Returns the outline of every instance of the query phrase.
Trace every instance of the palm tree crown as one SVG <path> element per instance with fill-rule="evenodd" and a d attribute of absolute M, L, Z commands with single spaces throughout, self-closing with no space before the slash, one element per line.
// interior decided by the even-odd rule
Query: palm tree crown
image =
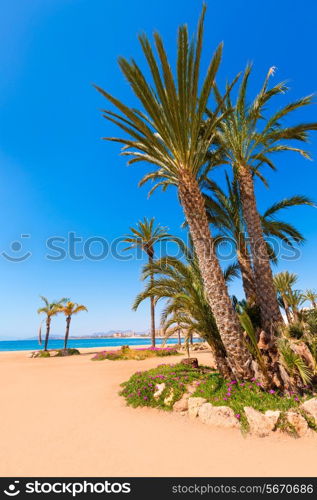
<path fill-rule="evenodd" d="M 130 244 L 126 249 L 134 248 L 138 247 L 142 249 L 149 257 L 154 258 L 154 248 L 155 244 L 161 241 L 171 238 L 166 228 L 160 225 L 159 224 L 155 226 L 155 218 L 148 219 L 146 216 L 143 220 L 138 222 L 136 228 L 130 227 L 130 234 L 125 237 L 124 241 Z"/>
<path fill-rule="evenodd" d="M 67 301 L 64 305 L 60 307 L 60 311 L 58 312 L 62 312 L 66 315 L 64 316 L 71 316 L 78 313 L 82 311 L 87 311 L 87 307 L 83 305 L 78 304 L 70 301 Z"/>
<path fill-rule="evenodd" d="M 255 283 L 250 251 L 247 239 L 247 230 L 244 217 L 238 181 L 236 175 L 231 181 L 226 173 L 226 191 L 221 188 L 217 183 L 207 178 L 203 182 L 205 193 L 206 208 L 209 221 L 220 233 L 214 235 L 215 244 L 220 244 L 228 238 L 234 241 L 237 249 L 237 256 L 240 267 L 245 293 L 248 300 L 255 299 Z M 296 195 L 289 198 L 285 198 L 269 207 L 260 217 L 264 236 L 267 244 L 269 256 L 272 262 L 277 262 L 277 256 L 274 247 L 269 241 L 272 236 L 285 242 L 288 246 L 293 247 L 295 243 L 299 244 L 304 242 L 304 237 L 294 226 L 277 218 L 280 211 L 291 207 L 297 206 L 308 205 L 313 206 L 314 204 L 309 198 L 300 195 Z"/>

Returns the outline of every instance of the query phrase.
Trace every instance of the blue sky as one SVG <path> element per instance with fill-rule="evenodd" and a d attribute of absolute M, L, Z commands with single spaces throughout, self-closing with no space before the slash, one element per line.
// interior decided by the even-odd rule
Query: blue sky
<path fill-rule="evenodd" d="M 13 262 L 0 255 L 1 337 L 23 337 L 37 334 L 38 322 L 39 293 L 54 299 L 64 295 L 87 305 L 89 313 L 84 313 L 74 320 L 74 333 L 82 334 L 117 329 L 145 330 L 148 326 L 147 305 L 136 313 L 131 311 L 131 302 L 142 286 L 139 280 L 141 262 L 136 260 L 120 261 L 109 257 L 99 262 L 87 259 L 54 261 L 46 259 L 45 241 L 52 236 L 66 237 L 70 231 L 82 238 L 102 237 L 110 241 L 122 235 L 140 218 L 154 216 L 173 233 L 179 234 L 182 214 L 174 191 L 156 194 L 148 201 L 146 188 L 138 189 L 137 184 L 147 166 L 126 167 L 124 158 L 120 157 L 118 145 L 101 141 L 102 136 L 115 135 L 114 126 L 102 119 L 100 110 L 106 103 L 92 87 L 92 83 L 98 84 L 128 103 L 134 102 L 129 89 L 118 68 L 116 58 L 120 55 L 142 59 L 136 35 L 142 30 L 150 34 L 157 28 L 163 35 L 168 51 L 174 55 L 177 25 L 186 22 L 194 30 L 201 7 L 198 0 L 77 0 L 2 0 L 0 24 L 0 159 L 1 171 L 0 194 L 0 251 L 16 258 L 30 251 L 33 255 L 20 263 Z M 203 61 L 205 67 L 218 42 L 224 41 L 224 56 L 220 74 L 220 83 L 232 77 L 250 61 L 254 62 L 252 86 L 256 91 L 270 65 L 278 67 L 274 82 L 288 78 L 291 90 L 285 102 L 317 91 L 317 82 L 315 25 L 317 6 L 314 0 L 302 2 L 269 0 L 265 2 L 236 0 L 219 2 L 208 0 Z M 316 199 L 317 165 L 316 133 L 309 148 L 316 161 L 310 162 L 291 154 L 278 158 L 278 173 L 268 173 L 270 190 L 257 186 L 259 206 L 263 208 L 280 198 L 300 193 Z M 316 283 L 316 211 L 312 208 L 299 208 L 291 211 L 284 219 L 294 222 L 308 240 L 301 252 L 301 258 L 279 266 L 300 273 L 299 287 L 314 287 Z M 316 121 L 316 105 L 294 115 L 297 121 Z M 64 325 L 62 317 L 54 323 L 52 333 L 63 333 Z M 231 286 L 231 292 L 240 294 L 239 282 Z M 100 248 L 96 242 L 90 249 L 97 254 Z M 13 242 L 24 244 L 20 251 L 17 244 L 11 248 Z M 79 243 L 78 254 L 83 251 Z"/>

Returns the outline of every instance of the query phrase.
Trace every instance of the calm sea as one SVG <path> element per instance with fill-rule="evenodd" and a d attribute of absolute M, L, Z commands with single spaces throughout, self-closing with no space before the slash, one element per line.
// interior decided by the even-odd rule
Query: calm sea
<path fill-rule="evenodd" d="M 105 339 L 70 339 L 68 342 L 68 347 L 82 348 L 99 347 L 112 347 L 126 345 L 150 345 L 152 341 L 148 338 L 107 338 Z M 0 351 L 13 351 L 32 350 L 30 351 L 41 349 L 37 340 L 17 340 L 13 341 L 0 341 Z M 50 339 L 48 347 L 50 349 L 58 349 L 63 348 L 63 340 L 58 340 Z M 168 344 L 173 344 L 177 343 L 177 339 L 169 339 L 165 342 Z M 157 339 L 156 342 L 158 345 L 162 343 L 162 339 Z"/>

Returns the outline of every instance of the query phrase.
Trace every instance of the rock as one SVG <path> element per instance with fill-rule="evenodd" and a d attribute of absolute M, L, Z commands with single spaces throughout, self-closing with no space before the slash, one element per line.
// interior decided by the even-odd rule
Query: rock
<path fill-rule="evenodd" d="M 205 403 L 199 408 L 198 415 L 199 419 L 206 424 L 226 428 L 239 428 L 240 426 L 238 421 L 234 414 L 233 410 L 231 408 L 224 406 L 213 406 L 209 403 Z"/>
<path fill-rule="evenodd" d="M 301 437 L 305 436 L 308 432 L 308 426 L 307 422 L 304 417 L 299 414 L 295 412 L 286 412 L 286 418 L 289 423 L 294 427 L 298 436 Z"/>
<path fill-rule="evenodd" d="M 244 407 L 245 414 L 249 425 L 250 433 L 251 434 L 258 437 L 264 437 L 269 435 L 274 428 L 276 422 L 274 417 L 271 414 L 276 412 L 271 412 L 268 416 L 258 411 L 251 407 Z"/>
<path fill-rule="evenodd" d="M 190 418 L 195 418 L 197 417 L 199 408 L 205 403 L 208 401 L 204 398 L 198 397 L 189 397 L 188 400 L 188 413 Z"/>
<path fill-rule="evenodd" d="M 315 420 L 317 424 L 317 398 L 313 398 L 311 399 L 310 399 L 301 404 L 300 408 L 302 409 L 315 419 Z"/>
<path fill-rule="evenodd" d="M 171 402 L 172 403 L 174 396 L 174 391 L 175 390 L 171 389 L 170 393 L 165 397 L 164 402 L 165 405 L 170 406 Z"/>
<path fill-rule="evenodd" d="M 155 385 L 155 391 L 153 395 L 154 398 L 157 399 L 160 397 L 164 390 L 166 386 L 166 385 L 163 381 L 163 383 Z"/>
<path fill-rule="evenodd" d="M 173 406 L 173 410 L 179 412 L 183 412 L 187 411 L 188 407 L 188 400 L 189 396 L 188 394 L 184 394 L 181 399 L 175 402 Z"/>
<path fill-rule="evenodd" d="M 272 425 L 272 429 L 274 429 L 275 425 L 276 425 L 278 420 L 280 416 L 280 411 L 276 411 L 268 410 L 265 413 L 265 417 L 269 419 L 270 420 Z"/>
<path fill-rule="evenodd" d="M 198 381 L 196 381 L 190 384 L 186 387 L 186 392 L 190 395 L 194 393 L 197 389 L 197 385 L 198 386 L 200 382 Z"/>

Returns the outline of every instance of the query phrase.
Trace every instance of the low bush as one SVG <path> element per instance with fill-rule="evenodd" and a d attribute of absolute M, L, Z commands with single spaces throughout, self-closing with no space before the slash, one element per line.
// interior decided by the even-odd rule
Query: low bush
<path fill-rule="evenodd" d="M 35 353 L 33 357 L 46 358 L 51 356 L 49 351 L 37 351 L 39 352 Z"/>
<path fill-rule="evenodd" d="M 166 410 L 170 410 L 175 402 L 180 399 L 186 391 L 186 386 L 192 383 L 198 382 L 206 379 L 207 375 L 213 371 L 209 368 L 204 367 L 196 368 L 180 363 L 175 365 L 163 364 L 151 370 L 141 372 L 137 372 L 126 382 L 122 384 L 123 390 L 119 393 L 126 398 L 127 404 L 134 407 L 143 406 L 148 406 L 160 408 Z M 165 387 L 159 397 L 154 397 L 155 389 L 155 385 L 164 383 Z M 165 402 L 166 398 L 170 398 L 168 403 Z"/>
<path fill-rule="evenodd" d="M 177 349 L 170 347 L 158 348 L 156 347 L 131 349 L 129 346 L 122 346 L 120 350 L 110 351 L 103 351 L 96 354 L 92 359 L 93 361 L 112 360 L 127 360 L 131 359 L 138 360 L 143 360 L 150 357 L 156 357 L 154 356 L 162 357 L 174 355 L 179 355 Z"/>

